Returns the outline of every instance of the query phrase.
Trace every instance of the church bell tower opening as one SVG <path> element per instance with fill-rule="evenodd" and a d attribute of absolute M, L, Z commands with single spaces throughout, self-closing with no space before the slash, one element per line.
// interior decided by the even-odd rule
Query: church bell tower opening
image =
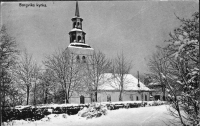
<path fill-rule="evenodd" d="M 68 47 L 67 48 L 70 52 L 76 55 L 76 63 L 81 63 L 85 64 L 87 62 L 88 56 L 89 56 L 93 53 L 94 49 L 89 46 L 89 45 L 85 43 L 86 41 L 85 42 L 85 37 L 86 33 L 82 30 L 82 23 L 83 19 L 80 16 L 79 10 L 78 1 L 76 1 L 75 16 L 71 19 L 72 23 L 72 30 L 70 30 L 69 35 L 70 39 L 70 43 Z"/>
<path fill-rule="evenodd" d="M 86 34 L 82 29 L 82 22 L 83 20 L 80 16 L 79 12 L 78 1 L 76 3 L 75 17 L 74 17 L 71 19 L 73 23 L 72 22 L 72 26 L 73 24 L 72 29 L 69 33 L 70 39 L 70 43 L 85 43 L 85 34 Z"/>

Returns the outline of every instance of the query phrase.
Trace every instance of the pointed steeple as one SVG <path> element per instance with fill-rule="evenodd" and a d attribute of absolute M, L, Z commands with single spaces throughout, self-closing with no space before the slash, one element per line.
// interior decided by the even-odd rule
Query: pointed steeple
<path fill-rule="evenodd" d="M 70 43 L 68 47 L 66 48 L 70 50 L 70 52 L 76 55 L 76 59 L 74 59 L 78 62 L 76 63 L 86 63 L 87 61 L 87 57 L 91 54 L 92 54 L 94 49 L 89 46 L 89 45 L 85 43 L 85 37 L 86 33 L 82 30 L 82 23 L 83 19 L 80 16 L 79 12 L 78 1 L 76 0 L 75 16 L 71 19 L 72 21 L 72 30 L 70 30 L 69 35 L 70 39 Z"/>
<path fill-rule="evenodd" d="M 76 8 L 75 15 L 76 17 L 80 17 L 79 12 L 78 1 L 76 1 Z"/>
<path fill-rule="evenodd" d="M 78 1 L 76 1 L 76 4 L 75 17 L 72 18 L 72 23 L 73 21 L 72 27 L 73 29 L 69 32 L 70 38 L 70 43 L 85 43 L 85 34 L 86 34 L 82 29 L 82 22 L 83 20 L 80 16 L 79 12 Z"/>

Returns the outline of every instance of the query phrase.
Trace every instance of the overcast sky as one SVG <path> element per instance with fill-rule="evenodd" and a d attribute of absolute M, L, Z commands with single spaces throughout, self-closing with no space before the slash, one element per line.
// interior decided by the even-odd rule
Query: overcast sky
<path fill-rule="evenodd" d="M 106 54 L 107 58 L 113 58 L 117 56 L 117 54 L 123 52 L 127 59 L 132 60 L 133 67 L 131 73 L 135 76 L 138 70 L 142 73 L 148 72 L 147 63 L 148 59 L 155 50 L 155 45 L 164 46 L 164 40 L 169 39 L 169 34 L 174 28 L 179 26 L 180 24 L 175 15 L 186 18 L 190 18 L 193 13 L 199 10 L 199 5 L 198 0 L 194 1 L 118 1 L 78 1 L 80 14 L 83 19 L 83 29 L 86 33 L 86 43 L 88 44 L 96 50 L 99 50 Z M 22 2 L 2 3 L 1 10 L 2 15 L 1 19 L 2 23 L 6 25 L 9 34 L 16 39 L 18 46 L 21 50 L 25 48 L 32 54 L 34 59 L 40 64 L 45 59 L 45 55 L 53 54 L 58 49 L 66 48 L 69 44 L 69 32 L 72 28 L 71 18 L 74 17 L 75 13 L 76 2 L 72 1 L 44 2 L 41 1 L 37 2 Z M 35 5 L 35 7 L 20 7 L 19 3 L 27 4 L 31 3 Z M 35 4 L 46 4 L 46 7 L 39 7 Z"/>

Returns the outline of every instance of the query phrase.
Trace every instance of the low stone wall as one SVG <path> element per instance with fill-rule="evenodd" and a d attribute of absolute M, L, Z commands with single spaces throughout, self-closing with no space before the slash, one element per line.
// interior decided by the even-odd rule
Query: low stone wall
<path fill-rule="evenodd" d="M 7 109 L 2 111 L 2 118 L 3 122 L 14 120 L 21 120 L 19 119 L 28 120 L 39 120 L 50 114 L 63 114 L 74 115 L 84 108 L 88 108 L 95 105 L 99 105 L 104 106 L 109 110 L 114 110 L 122 108 L 133 108 L 151 106 L 156 106 L 165 104 L 168 102 L 160 101 L 123 101 L 119 102 L 103 102 L 99 103 L 83 104 L 48 104 L 38 105 L 37 107 L 33 106 L 18 106 L 14 108 Z"/>

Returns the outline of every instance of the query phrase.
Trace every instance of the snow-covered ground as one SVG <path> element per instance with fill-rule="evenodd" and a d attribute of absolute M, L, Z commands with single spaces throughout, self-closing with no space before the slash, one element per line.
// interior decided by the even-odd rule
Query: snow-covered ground
<path fill-rule="evenodd" d="M 34 122 L 30 122 L 22 120 L 16 120 L 13 122 L 13 126 L 165 126 L 165 123 L 169 123 L 168 119 L 172 118 L 167 111 L 168 105 L 162 105 L 160 106 L 143 107 L 137 108 L 122 109 L 116 110 L 108 111 L 107 115 L 97 118 L 87 119 L 83 117 L 81 117 L 77 115 L 71 115 L 71 116 L 60 114 L 58 115 L 52 114 L 48 116 L 51 119 L 45 118 Z"/>

